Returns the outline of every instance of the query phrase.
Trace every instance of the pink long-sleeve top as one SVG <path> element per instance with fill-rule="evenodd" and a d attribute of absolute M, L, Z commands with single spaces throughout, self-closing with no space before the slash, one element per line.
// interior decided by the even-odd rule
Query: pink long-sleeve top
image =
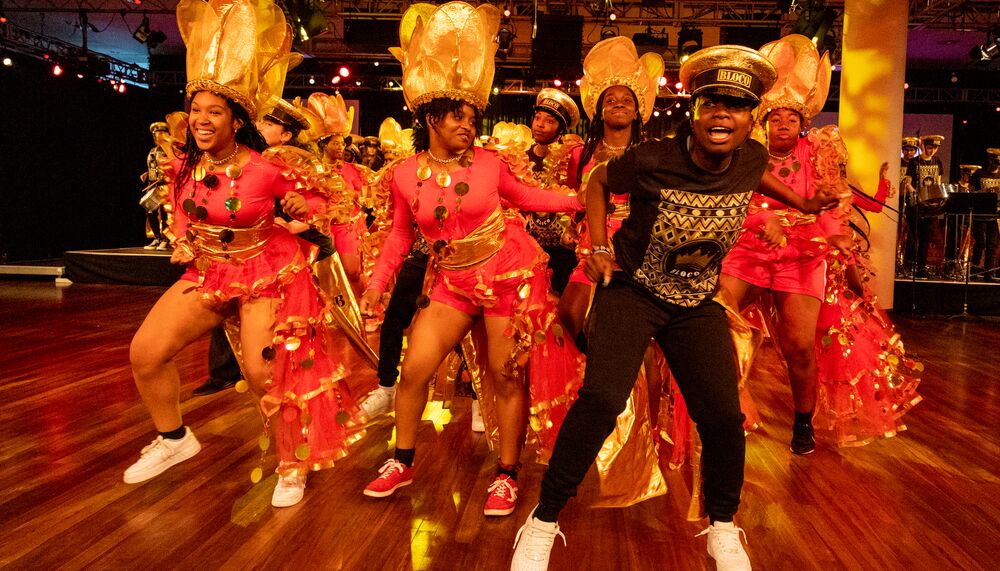
<path fill-rule="evenodd" d="M 788 186 L 798 195 L 808 199 L 816 194 L 815 171 L 811 160 L 812 144 L 806 136 L 798 141 L 791 160 L 777 165 L 772 174 Z M 839 233 L 841 224 L 836 214 L 832 211 L 826 211 L 817 215 L 815 223 L 792 226 L 786 229 L 788 236 L 807 240 L 828 236 Z M 771 211 L 778 210 L 795 210 L 775 199 L 755 192 L 751 204 L 750 213 L 744 221 L 743 228 L 755 234 L 761 230 L 766 219 L 774 215 Z M 794 161 L 798 162 L 801 168 L 782 177 L 780 170 L 782 166 L 788 167 Z"/>
<path fill-rule="evenodd" d="M 375 269 L 368 288 L 383 291 L 402 263 L 416 237 L 412 224 L 416 223 L 429 245 L 441 240 L 461 239 L 477 228 L 499 207 L 501 199 L 520 210 L 543 212 L 574 212 L 584 210 L 576 197 L 559 194 L 528 185 L 520 181 L 507 165 L 496 153 L 475 147 L 473 161 L 470 166 L 451 173 L 451 184 L 445 188 L 438 187 L 433 176 L 418 187 L 418 155 L 412 156 L 394 168 L 391 177 L 391 192 L 394 205 L 393 225 Z M 440 204 L 447 208 L 448 214 L 440 229 L 433 210 Z M 462 181 L 469 185 L 469 192 L 460 198 L 455 192 L 455 186 Z M 457 213 L 455 208 L 460 202 L 461 208 Z M 443 204 L 437 201 L 443 196 Z"/>
<path fill-rule="evenodd" d="M 184 201 L 191 197 L 200 206 L 205 206 L 207 213 L 205 223 L 236 228 L 245 228 L 253 226 L 268 217 L 273 218 L 275 211 L 274 199 L 281 199 L 290 191 L 295 190 L 295 181 L 284 178 L 279 166 L 263 158 L 255 151 L 249 150 L 250 160 L 242 169 L 242 175 L 236 179 L 232 195 L 241 200 L 241 206 L 234 219 L 230 219 L 230 214 L 226 209 L 225 202 L 231 197 L 230 186 L 231 179 L 225 174 L 225 169 L 217 170 L 213 173 L 219 178 L 219 184 L 212 190 L 190 178 L 175 196 L 177 202 L 174 206 L 175 234 L 179 239 L 185 236 L 190 218 L 183 208 Z M 311 213 L 322 207 L 323 198 L 307 192 L 301 192 L 306 198 Z M 178 158 L 171 163 L 174 174 L 180 172 L 181 162 Z"/>

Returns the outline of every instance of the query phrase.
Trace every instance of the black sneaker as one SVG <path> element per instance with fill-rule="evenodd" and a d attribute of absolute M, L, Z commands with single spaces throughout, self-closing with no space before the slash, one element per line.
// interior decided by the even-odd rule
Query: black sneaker
<path fill-rule="evenodd" d="M 793 435 L 790 447 L 791 452 L 797 455 L 807 455 L 815 452 L 815 443 L 813 427 L 810 421 L 805 423 L 793 423 Z"/>
<path fill-rule="evenodd" d="M 213 394 L 235 386 L 237 379 L 225 380 L 213 378 L 209 378 L 206 382 L 193 390 L 192 395 L 197 396 L 203 396 Z"/>

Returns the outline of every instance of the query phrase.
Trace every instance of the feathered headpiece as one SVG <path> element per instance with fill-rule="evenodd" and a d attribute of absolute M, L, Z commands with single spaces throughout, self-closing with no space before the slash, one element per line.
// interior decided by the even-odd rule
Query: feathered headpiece
<path fill-rule="evenodd" d="M 822 110 L 828 95 L 832 72 L 829 51 L 820 56 L 815 45 L 810 39 L 798 34 L 792 34 L 765 45 L 759 50 L 777 69 L 777 79 L 774 85 L 762 98 L 760 107 L 762 111 L 760 116 L 762 122 L 770 111 L 781 108 L 787 108 L 798 112 L 806 123 Z"/>
<path fill-rule="evenodd" d="M 252 119 L 257 120 L 264 105 L 272 95 L 281 96 L 287 70 L 302 61 L 300 54 L 291 54 L 292 32 L 285 20 L 283 12 L 270 0 L 180 0 L 176 9 L 179 30 L 187 49 L 187 95 L 191 96 L 198 91 L 207 90 L 229 98 L 244 107 Z"/>
<path fill-rule="evenodd" d="M 658 54 L 651 52 L 639 57 L 632 40 L 620 36 L 599 41 L 593 47 L 583 61 L 584 74 L 580 84 L 580 92 L 584 110 L 589 117 L 593 120 L 600 95 L 608 88 L 615 85 L 625 86 L 633 91 L 637 99 L 639 113 L 644 124 L 652 114 L 658 88 L 658 82 L 665 69 L 662 57 Z"/>
<path fill-rule="evenodd" d="M 500 12 L 495 6 L 484 4 L 474 7 L 464 2 L 449 2 L 439 6 L 423 3 L 412 4 L 402 17 L 399 30 L 400 46 L 389 50 L 402 65 L 402 80 L 404 97 L 411 110 L 436 98 L 444 97 L 467 102 L 482 111 L 486 107 L 495 71 L 494 60 L 497 47 L 496 36 L 500 20 Z"/>

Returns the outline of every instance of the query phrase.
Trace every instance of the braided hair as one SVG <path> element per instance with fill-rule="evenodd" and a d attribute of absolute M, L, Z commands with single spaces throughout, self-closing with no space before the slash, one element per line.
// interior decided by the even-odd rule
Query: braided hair
<path fill-rule="evenodd" d="M 249 114 L 243 106 L 231 99 L 220 95 L 226 102 L 232 113 L 234 119 L 241 120 L 243 124 L 237 131 L 235 136 L 236 142 L 260 153 L 267 148 L 267 143 L 257 128 L 255 122 L 250 118 Z M 180 190 L 189 180 L 194 169 L 199 163 L 204 153 L 197 145 L 189 125 L 186 131 L 186 139 L 182 152 L 182 163 L 174 185 L 174 196 L 175 204 L 179 202 Z M 186 101 L 186 111 L 190 112 L 190 106 L 197 92 Z"/>
<path fill-rule="evenodd" d="M 584 167 L 591 159 L 599 144 L 604 140 L 603 104 L 607 90 L 606 88 L 599 97 L 594 116 L 588 128 L 587 137 L 577 167 L 577 180 L 582 180 Z M 642 120 L 638 110 L 638 100 L 631 88 L 626 88 L 636 104 L 637 114 L 631 125 L 631 135 L 629 147 L 642 141 Z"/>
<path fill-rule="evenodd" d="M 412 133 L 412 140 L 415 151 L 419 152 L 428 150 L 430 145 L 429 125 L 425 125 L 425 116 L 436 122 L 441 120 L 449 113 L 459 116 L 463 111 L 463 107 L 469 102 L 445 97 L 439 97 L 421 105 L 414 111 L 414 123 Z M 472 105 L 475 114 L 474 125 L 477 136 L 482 130 L 483 112 Z"/>

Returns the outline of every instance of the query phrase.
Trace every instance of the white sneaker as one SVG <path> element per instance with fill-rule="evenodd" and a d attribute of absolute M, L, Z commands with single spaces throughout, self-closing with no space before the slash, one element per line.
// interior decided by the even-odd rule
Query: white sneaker
<path fill-rule="evenodd" d="M 159 245 L 161 240 L 157 239 L 153 239 L 152 242 L 142 248 L 145 250 L 152 250 L 156 249 Z"/>
<path fill-rule="evenodd" d="M 165 251 L 169 249 L 170 247 L 170 242 L 165 239 L 160 241 L 158 245 L 155 247 L 156 251 Z"/>
<path fill-rule="evenodd" d="M 481 411 L 481 408 L 478 400 L 473 400 L 471 408 L 471 428 L 472 432 L 481 433 L 485 432 L 485 426 Z"/>
<path fill-rule="evenodd" d="M 389 412 L 393 409 L 394 404 L 395 390 L 394 388 L 390 390 L 380 386 L 368 394 L 366 398 L 360 405 L 362 412 L 370 419 L 380 416 Z"/>
<path fill-rule="evenodd" d="M 190 428 L 185 427 L 185 434 L 183 438 L 178 440 L 166 439 L 159 435 L 151 444 L 142 449 L 140 459 L 128 468 L 124 473 L 124 482 L 131 484 L 143 482 L 160 474 L 172 466 L 192 457 L 202 449 Z"/>
<path fill-rule="evenodd" d="M 300 476 L 296 471 L 287 475 L 280 475 L 272 496 L 271 505 L 275 507 L 289 507 L 298 503 L 303 499 L 306 479 L 304 475 Z"/>
<path fill-rule="evenodd" d="M 716 562 L 716 571 L 751 571 L 751 565 L 740 538 L 741 533 L 746 540 L 745 532 L 740 528 L 736 527 L 733 522 L 716 522 L 695 536 L 698 537 L 707 534 L 707 550 L 709 554 Z"/>
<path fill-rule="evenodd" d="M 526 522 L 519 530 L 515 539 L 514 552 L 510 567 L 511 571 L 543 571 L 547 570 L 551 551 L 556 537 L 561 537 L 565 547 L 566 543 L 566 537 L 561 533 L 557 522 L 549 523 L 534 518 L 534 509 Z"/>

